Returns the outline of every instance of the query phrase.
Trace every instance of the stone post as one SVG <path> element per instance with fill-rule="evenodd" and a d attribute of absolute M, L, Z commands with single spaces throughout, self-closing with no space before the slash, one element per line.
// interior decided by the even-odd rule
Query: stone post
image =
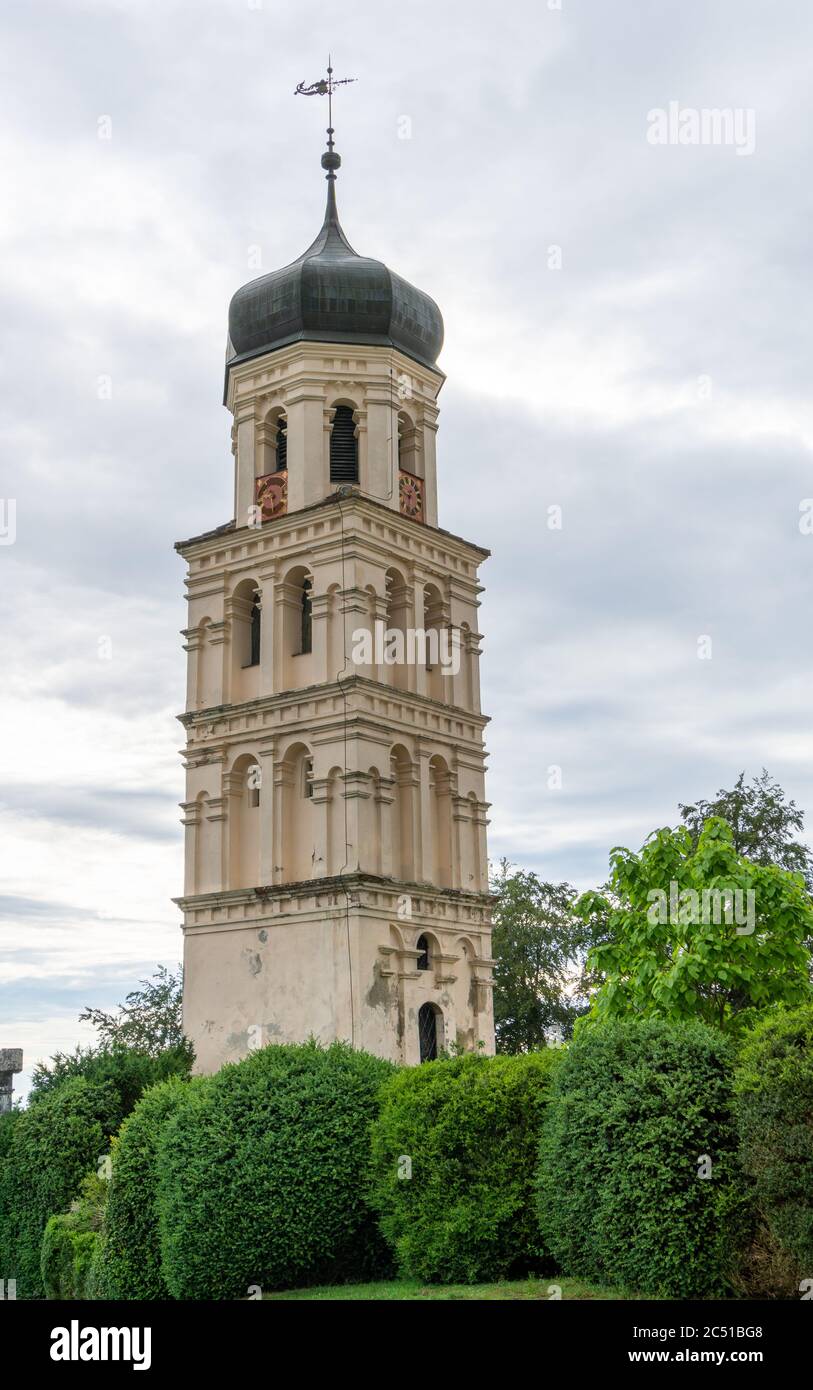
<path fill-rule="evenodd" d="M 9 1112 L 12 1107 L 13 1074 L 21 1071 L 23 1066 L 23 1056 L 22 1049 L 16 1048 L 0 1048 L 0 1114 Z"/>

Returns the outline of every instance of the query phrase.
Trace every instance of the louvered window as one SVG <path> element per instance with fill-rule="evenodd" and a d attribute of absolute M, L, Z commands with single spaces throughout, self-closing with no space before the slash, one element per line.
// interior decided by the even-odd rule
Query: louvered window
<path fill-rule="evenodd" d="M 357 443 L 351 407 L 341 405 L 336 407 L 331 433 L 330 448 L 330 481 L 338 483 L 354 483 L 358 481 Z"/>

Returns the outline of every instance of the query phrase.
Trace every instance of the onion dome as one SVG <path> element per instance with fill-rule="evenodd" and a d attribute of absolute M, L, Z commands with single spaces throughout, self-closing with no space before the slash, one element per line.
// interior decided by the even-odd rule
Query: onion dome
<path fill-rule="evenodd" d="M 253 280 L 236 291 L 229 308 L 228 365 L 304 340 L 394 347 L 422 364 L 434 367 L 443 342 L 443 322 L 439 308 L 430 296 L 408 283 L 380 261 L 358 255 L 350 245 L 339 222 L 335 192 L 336 170 L 342 161 L 333 148 L 333 130 L 329 129 L 328 149 L 321 158 L 328 182 L 327 203 L 323 226 L 309 248 L 292 264 Z"/>

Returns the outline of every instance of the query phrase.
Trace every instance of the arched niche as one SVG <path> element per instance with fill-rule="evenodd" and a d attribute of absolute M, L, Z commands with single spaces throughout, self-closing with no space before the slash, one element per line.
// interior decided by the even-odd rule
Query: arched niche
<path fill-rule="evenodd" d="M 388 568 L 385 574 L 385 595 L 386 599 L 384 652 L 385 658 L 382 674 L 385 682 L 398 689 L 407 690 L 414 687 L 414 681 L 410 681 L 408 635 L 412 610 L 409 589 L 406 578 L 401 570 L 393 566 Z M 398 634 L 394 638 L 388 634 Z M 391 660 L 398 655 L 398 660 Z"/>
<path fill-rule="evenodd" d="M 298 689 L 312 683 L 316 677 L 313 654 L 313 604 L 314 592 L 313 571 L 306 565 L 300 564 L 287 571 L 277 589 L 277 602 L 281 608 L 280 614 L 282 641 L 282 689 Z"/>
<path fill-rule="evenodd" d="M 395 878 L 408 882 L 414 882 L 416 878 L 415 863 L 415 818 L 417 789 L 417 776 L 414 763 L 406 747 L 401 744 L 395 744 L 390 751 L 390 775 L 393 781 L 393 798 L 391 804 L 391 850 L 392 872 Z"/>
<path fill-rule="evenodd" d="M 444 677 L 444 662 L 448 657 L 448 633 L 444 618 L 444 606 L 443 597 L 437 584 L 426 584 L 424 591 L 424 628 L 426 635 L 425 666 L 426 672 L 426 693 L 430 698 L 440 701 L 445 700 Z"/>
<path fill-rule="evenodd" d="M 305 743 L 297 742 L 289 747 L 279 765 L 278 774 L 280 789 L 280 817 L 282 852 L 282 882 L 294 882 L 308 880 L 314 877 L 315 825 L 313 794 L 313 759 L 311 750 Z"/>
<path fill-rule="evenodd" d="M 246 753 L 238 757 L 224 778 L 224 788 L 228 796 L 229 888 L 257 887 L 260 882 L 261 805 L 263 794 L 261 765 L 254 754 Z"/>
<path fill-rule="evenodd" d="M 259 682 L 263 627 L 261 594 L 257 580 L 252 577 L 243 579 L 234 587 L 229 600 L 230 628 L 231 696 L 233 702 L 254 698 L 260 694 Z"/>
<path fill-rule="evenodd" d="M 430 871 L 428 875 L 429 881 L 440 887 L 453 887 L 452 836 L 451 780 L 448 765 L 442 755 L 434 755 L 429 762 L 429 796 L 430 816 L 429 835 L 431 862 Z"/>

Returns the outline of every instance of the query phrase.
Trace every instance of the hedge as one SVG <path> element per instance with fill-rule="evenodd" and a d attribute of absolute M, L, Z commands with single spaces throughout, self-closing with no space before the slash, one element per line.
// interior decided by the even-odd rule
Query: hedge
<path fill-rule="evenodd" d="M 46 1224 L 41 1247 L 41 1274 L 45 1297 L 51 1300 L 89 1299 L 95 1294 L 93 1270 L 100 1240 L 100 1232 L 107 1185 L 106 1180 L 94 1174 L 88 1174 L 82 1183 L 80 1197 L 72 1203 L 70 1211 L 64 1214 L 51 1216 Z"/>
<path fill-rule="evenodd" d="M 14 1212 L 13 1172 L 11 1157 L 15 1128 L 23 1112 L 16 1108 L 0 1116 L 0 1285 L 4 1285 L 6 1280 L 15 1278 L 13 1271 L 16 1261 L 16 1238 Z"/>
<path fill-rule="evenodd" d="M 35 1104 L 58 1089 L 70 1078 L 81 1075 L 90 1083 L 100 1084 L 111 1082 L 119 1098 L 118 1126 L 132 1110 L 145 1090 L 176 1075 L 188 1077 L 193 1059 L 188 1045 L 169 1047 L 154 1055 L 131 1047 L 116 1044 L 105 1047 L 77 1048 L 71 1054 L 58 1054 L 48 1063 L 38 1063 L 34 1069 L 29 1105 Z"/>
<path fill-rule="evenodd" d="M 50 1066 L 40 1063 L 35 1069 L 34 1084 L 27 1107 L 0 1118 L 0 1279 L 16 1279 L 18 1298 L 42 1297 L 43 1290 L 40 1262 L 41 1246 L 46 1223 L 52 1215 L 65 1215 L 86 1174 L 97 1170 L 99 1157 L 107 1153 L 112 1137 L 137 1100 L 144 1085 L 174 1074 L 187 1075 L 191 1063 L 188 1048 L 169 1048 L 156 1057 L 122 1045 L 96 1049 L 78 1049 L 71 1055 L 58 1054 Z"/>
<path fill-rule="evenodd" d="M 737 1159 L 737 1137 L 732 1107 L 733 1044 L 722 1034 L 698 1022 L 675 1024 L 660 1020 L 627 1020 L 583 1026 L 558 1067 L 542 1136 L 538 1182 L 540 1230 L 561 1268 L 570 1276 L 672 1298 L 714 1298 L 729 1292 L 740 1251 L 750 1235 L 751 1217 L 747 1187 Z"/>
<path fill-rule="evenodd" d="M 66 1211 L 87 1172 L 96 1171 L 99 1157 L 108 1151 L 110 1136 L 118 1123 L 121 1102 L 112 1083 L 94 1084 L 76 1075 L 17 1115 L 6 1155 L 2 1188 L 5 1278 L 17 1279 L 17 1298 L 35 1298 L 43 1296 L 40 1261 L 43 1232 L 50 1216 Z"/>
<path fill-rule="evenodd" d="M 380 1215 L 381 1227 L 405 1276 L 438 1283 L 483 1282 L 548 1268 L 551 1262 L 537 1225 L 534 1200 L 534 1183 L 539 1135 L 558 1051 L 548 1049 L 527 1055 L 487 1057 L 472 1053 L 399 1071 L 383 1088 L 381 1113 L 372 1130 L 373 1177 L 370 1198 Z"/>
<path fill-rule="evenodd" d="M 326 1049 L 313 1042 L 302 1045 L 271 1045 L 196 1085 L 185 1103 L 167 1120 L 158 1142 L 158 1193 L 163 1277 L 172 1296 L 179 1299 L 245 1298 L 252 1285 L 264 1290 L 320 1282 L 360 1280 L 388 1273 L 388 1253 L 364 1198 L 369 1170 L 369 1125 L 377 1113 L 380 1085 L 391 1073 L 391 1064 L 337 1042 Z"/>
<path fill-rule="evenodd" d="M 185 1082 L 177 1077 L 146 1091 L 132 1113 L 123 1124 L 112 1151 L 112 1173 L 105 1213 L 103 1241 L 97 1278 L 107 1298 L 133 1300 L 167 1300 L 170 1296 L 161 1272 L 157 1201 L 158 1173 L 158 1143 L 163 1126 L 200 1082 Z"/>
<path fill-rule="evenodd" d="M 46 1225 L 41 1252 L 41 1268 L 45 1297 L 50 1300 L 74 1300 L 87 1298 L 86 1286 L 99 1237 L 97 1233 L 82 1231 L 73 1213 L 51 1216 Z"/>
<path fill-rule="evenodd" d="M 755 1200 L 761 1217 L 774 1240 L 808 1278 L 813 1270 L 813 1004 L 769 1015 L 744 1039 L 735 1075 L 736 1110 L 743 1166 L 754 1182 Z"/>

